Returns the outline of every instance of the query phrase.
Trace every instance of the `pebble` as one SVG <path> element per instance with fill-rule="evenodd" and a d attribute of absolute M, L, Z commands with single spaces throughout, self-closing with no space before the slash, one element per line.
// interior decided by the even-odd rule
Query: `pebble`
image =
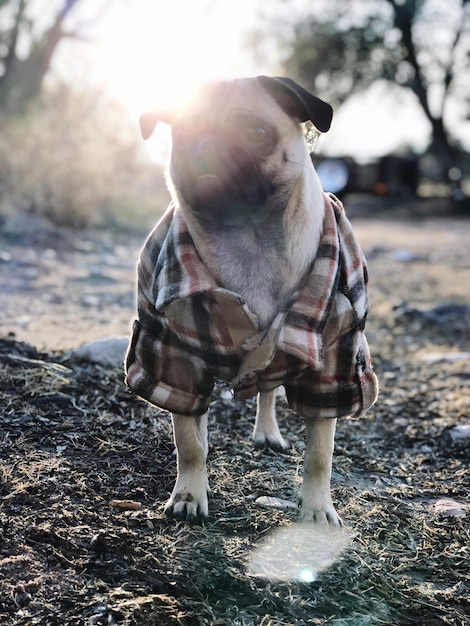
<path fill-rule="evenodd" d="M 108 338 L 85 344 L 70 353 L 70 357 L 104 366 L 117 366 L 122 365 L 129 343 L 129 339 L 126 335 L 125 337 L 118 337 Z"/>
<path fill-rule="evenodd" d="M 431 353 L 425 354 L 420 357 L 420 360 L 431 364 L 441 362 L 455 362 L 463 360 L 470 360 L 470 352 L 441 352 L 439 353 Z"/>
<path fill-rule="evenodd" d="M 13 591 L 12 596 L 13 594 L 13 599 L 15 603 L 18 608 L 23 608 L 27 606 L 31 602 L 32 598 L 31 594 L 24 589 L 23 585 L 19 584 Z"/>
<path fill-rule="evenodd" d="M 392 252 L 393 259 L 399 262 L 410 263 L 418 260 L 418 257 L 412 252 L 408 250 L 404 249 L 397 249 Z"/>
<path fill-rule="evenodd" d="M 459 424 L 450 429 L 449 433 L 452 440 L 454 441 L 459 440 L 470 439 L 470 424 Z"/>
<path fill-rule="evenodd" d="M 466 515 L 469 505 L 457 501 L 450 498 L 443 498 L 435 502 L 434 508 L 437 515 L 454 516 L 462 516 Z"/>
<path fill-rule="evenodd" d="M 233 400 L 233 396 L 232 392 L 228 389 L 224 388 L 225 389 L 221 389 L 220 394 L 220 398 L 225 401 L 229 401 Z"/>
<path fill-rule="evenodd" d="M 278 509 L 282 510 L 291 509 L 296 509 L 298 508 L 297 504 L 291 501 L 275 497 L 269 496 L 261 496 L 255 499 L 255 504 L 263 508 Z"/>
<path fill-rule="evenodd" d="M 82 306 L 88 307 L 91 308 L 98 307 L 100 303 L 100 301 L 99 297 L 92 295 L 86 295 L 81 298 L 81 302 Z"/>
<path fill-rule="evenodd" d="M 45 218 L 40 216 L 25 212 L 15 212 L 15 213 L 7 217 L 3 225 L 3 233 L 10 236 L 21 236 L 25 237 L 32 236 L 47 236 L 56 234 L 58 229 L 52 222 Z"/>

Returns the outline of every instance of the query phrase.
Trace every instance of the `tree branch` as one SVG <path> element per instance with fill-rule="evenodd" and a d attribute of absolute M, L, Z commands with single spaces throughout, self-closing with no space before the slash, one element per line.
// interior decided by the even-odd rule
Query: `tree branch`
<path fill-rule="evenodd" d="M 414 0 L 406 0 L 402 3 L 395 0 L 387 0 L 394 10 L 394 23 L 397 28 L 402 34 L 402 39 L 406 52 L 406 59 L 410 64 L 414 71 L 414 79 L 410 85 L 410 87 L 417 97 L 423 110 L 431 123 L 435 123 L 435 118 L 431 111 L 429 106 L 427 85 L 417 58 L 417 55 L 412 35 L 412 30 L 413 20 L 416 14 L 417 8 Z"/>
<path fill-rule="evenodd" d="M 16 50 L 19 34 L 21 22 L 22 22 L 26 4 L 26 0 L 20 0 L 15 18 L 14 25 L 11 32 L 7 53 L 4 59 L 4 76 L 8 75 L 13 71 L 13 67 L 17 59 Z"/>
<path fill-rule="evenodd" d="M 445 72 L 444 81 L 444 91 L 442 105 L 442 113 L 443 113 L 447 99 L 448 94 L 455 75 L 455 61 L 457 48 L 464 30 L 465 16 L 465 6 L 469 0 L 462 0 L 462 13 L 458 28 L 457 28 L 454 39 L 451 46 L 448 65 Z"/>
<path fill-rule="evenodd" d="M 101 5 L 96 8 L 95 12 L 92 16 L 85 20 L 80 21 L 76 25 L 76 30 L 78 31 L 82 29 L 85 29 L 95 24 L 100 21 L 110 8 L 110 0 L 102 0 Z"/>

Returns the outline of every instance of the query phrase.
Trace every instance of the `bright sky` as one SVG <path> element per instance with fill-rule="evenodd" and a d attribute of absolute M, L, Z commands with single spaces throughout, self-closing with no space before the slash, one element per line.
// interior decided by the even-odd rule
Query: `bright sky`
<path fill-rule="evenodd" d="M 93 47 L 94 73 L 104 76 L 106 82 L 113 93 L 126 104 L 133 114 L 139 115 L 145 107 L 151 106 L 176 96 L 201 81 L 213 78 L 227 78 L 254 73 L 253 63 L 243 39 L 246 27 L 254 26 L 257 3 L 252 0 L 140 0 L 133 2 L 115 1 L 97 30 L 98 43 Z M 272 71 L 272 63 L 257 64 L 256 71 Z"/>
<path fill-rule="evenodd" d="M 93 44 L 80 43 L 64 44 L 58 63 L 59 74 L 76 74 L 78 80 L 104 83 L 112 94 L 125 105 L 135 119 L 143 112 L 154 106 L 178 98 L 182 89 L 186 90 L 201 80 L 267 73 L 277 73 L 275 54 L 264 60 L 255 60 L 246 42 L 246 35 L 255 27 L 260 8 L 266 10 L 270 0 L 138 0 L 132 1 L 114 0 L 93 34 L 97 38 Z M 418 149 L 425 147 L 429 128 L 415 101 L 413 94 L 404 94 L 401 102 L 387 96 L 387 91 L 377 85 L 365 96 L 353 98 L 334 116 L 332 128 L 327 135 L 320 140 L 319 149 L 329 154 L 349 154 L 361 157 L 380 156 L 407 143 Z M 91 2 L 83 5 L 93 15 L 99 3 Z"/>

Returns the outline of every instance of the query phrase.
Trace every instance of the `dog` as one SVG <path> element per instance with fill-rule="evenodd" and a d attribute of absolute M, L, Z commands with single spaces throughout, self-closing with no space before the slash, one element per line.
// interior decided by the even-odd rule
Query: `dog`
<path fill-rule="evenodd" d="M 208 519 L 207 436 L 207 412 L 215 377 L 230 382 L 237 399 L 258 396 L 253 438 L 256 446 L 285 452 L 289 447 L 281 433 L 275 415 L 275 389 L 283 384 L 290 407 L 305 420 L 306 442 L 303 480 L 300 492 L 300 520 L 341 527 L 342 522 L 332 502 L 330 483 L 336 421 L 339 416 L 359 416 L 377 400 L 377 384 L 364 331 L 367 310 L 367 271 L 364 258 L 339 200 L 324 192 L 309 155 L 304 135 L 305 122 L 326 133 L 332 120 L 332 107 L 288 78 L 260 76 L 206 84 L 186 109 L 149 111 L 139 119 L 143 138 L 148 139 L 159 121 L 171 125 L 172 149 L 167 182 L 173 202 L 145 243 L 138 266 L 138 314 L 126 360 L 126 384 L 150 403 L 171 411 L 177 456 L 177 479 L 164 511 L 177 519 L 200 523 Z"/>

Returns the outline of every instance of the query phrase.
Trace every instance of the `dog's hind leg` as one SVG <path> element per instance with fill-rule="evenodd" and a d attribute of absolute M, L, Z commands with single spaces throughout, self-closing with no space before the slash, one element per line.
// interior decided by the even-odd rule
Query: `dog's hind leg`
<path fill-rule="evenodd" d="M 275 404 L 276 390 L 258 394 L 256 419 L 253 434 L 254 443 L 257 448 L 263 448 L 268 447 L 277 451 L 287 451 L 289 446 L 281 435 L 276 417 L 275 408 Z"/>
<path fill-rule="evenodd" d="M 177 479 L 171 495 L 165 506 L 165 512 L 169 516 L 195 523 L 202 522 L 208 518 L 208 499 L 209 489 L 206 464 L 206 458 L 208 450 L 207 435 L 207 414 L 198 418 L 172 414 L 174 437 L 177 455 Z"/>
<path fill-rule="evenodd" d="M 307 444 L 304 465 L 304 474 L 300 497 L 301 503 L 301 521 L 311 521 L 322 524 L 328 524 L 341 527 L 343 524 L 333 505 L 330 488 L 331 475 L 336 419 L 313 419 L 305 421 Z"/>

